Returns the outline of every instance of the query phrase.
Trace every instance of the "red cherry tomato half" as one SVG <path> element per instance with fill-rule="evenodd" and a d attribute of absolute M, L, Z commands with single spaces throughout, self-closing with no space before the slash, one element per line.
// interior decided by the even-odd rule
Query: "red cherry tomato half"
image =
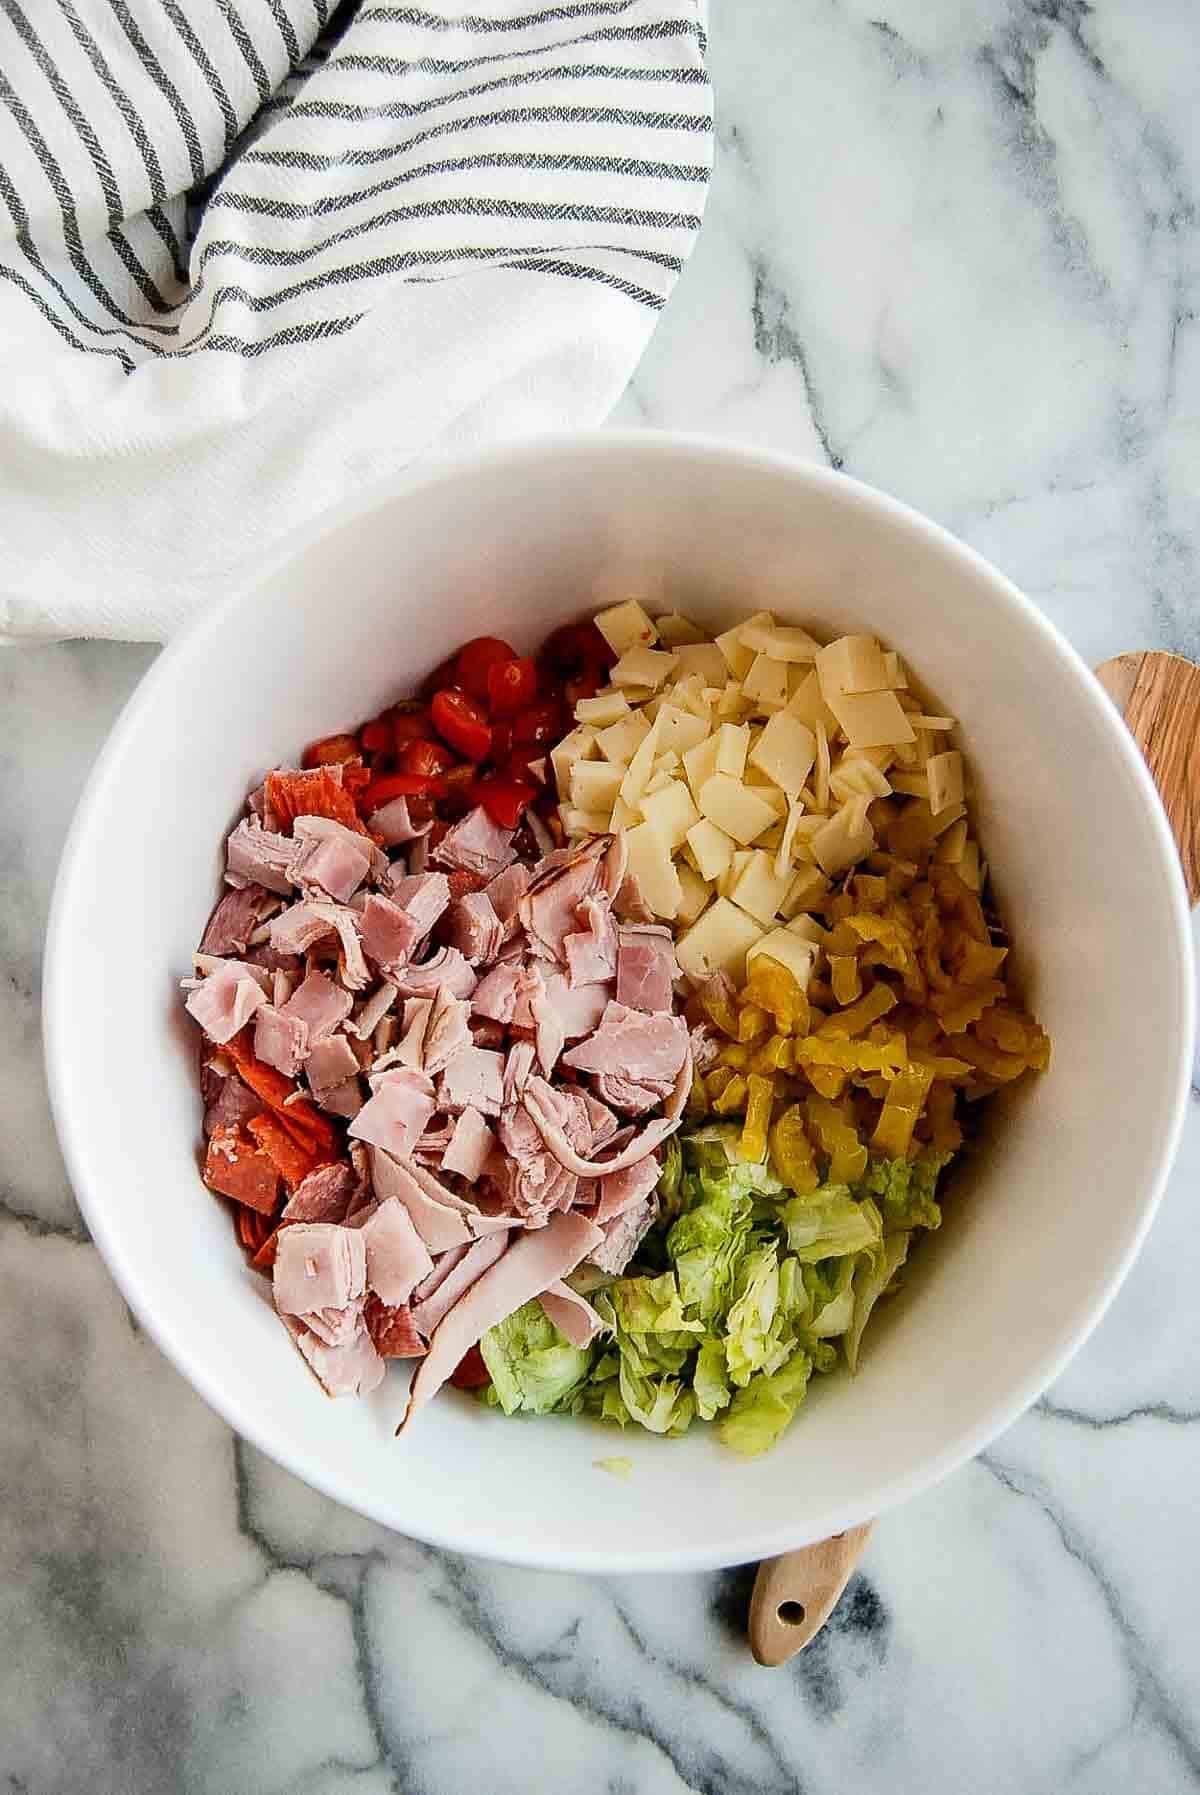
<path fill-rule="evenodd" d="M 359 733 L 359 741 L 362 751 L 372 755 L 391 752 L 393 745 L 393 727 L 391 719 L 386 714 L 372 720 L 363 726 Z"/>
<path fill-rule="evenodd" d="M 464 814 L 474 803 L 472 792 L 478 776 L 478 768 L 470 762 L 453 766 L 438 777 L 432 789 L 440 811 L 445 815 L 456 817 Z"/>
<path fill-rule="evenodd" d="M 490 671 L 495 664 L 516 660 L 516 652 L 511 645 L 501 639 L 488 636 L 481 636 L 470 641 L 461 648 L 455 662 L 455 671 L 451 679 L 444 683 L 457 683 L 471 696 L 481 701 L 487 701 L 489 697 Z"/>
<path fill-rule="evenodd" d="M 412 705 L 397 709 L 387 717 L 395 748 L 398 753 L 405 743 L 414 740 L 428 739 L 433 729 L 429 705 Z"/>
<path fill-rule="evenodd" d="M 398 745 L 398 768 L 401 773 L 433 778 L 445 773 L 455 765 L 455 758 L 452 752 L 440 743 L 422 739 L 412 739 Z"/>
<path fill-rule="evenodd" d="M 338 734 L 320 740 L 311 744 L 305 749 L 301 762 L 302 768 L 311 769 L 325 765 L 340 764 L 358 757 L 359 747 L 354 735 Z"/>
<path fill-rule="evenodd" d="M 514 716 L 532 702 L 537 692 L 537 674 L 533 659 L 525 657 L 494 662 L 488 669 L 487 677 L 489 709 L 493 717 L 505 718 Z"/>
<path fill-rule="evenodd" d="M 435 777 L 392 772 L 373 779 L 362 794 L 359 807 L 368 815 L 398 796 L 412 797 L 428 795 L 436 783 Z"/>
<path fill-rule="evenodd" d="M 576 676 L 584 670 L 597 669 L 602 672 L 615 663 L 616 657 L 594 623 L 590 622 L 562 626 L 548 637 L 541 651 L 541 658 L 563 678 Z"/>
<path fill-rule="evenodd" d="M 538 793 L 535 784 L 509 777 L 501 773 L 493 773 L 476 783 L 472 792 L 473 799 L 484 807 L 490 817 L 501 827 L 514 828 L 518 825 L 526 807 Z"/>
<path fill-rule="evenodd" d="M 562 705 L 554 700 L 545 700 L 530 706 L 513 720 L 513 746 L 539 747 L 558 740 L 563 733 Z"/>
<path fill-rule="evenodd" d="M 465 1390 L 475 1390 L 483 1387 L 491 1381 L 490 1376 L 479 1348 L 476 1344 L 470 1348 L 460 1361 L 449 1380 L 452 1386 Z"/>
<path fill-rule="evenodd" d="M 432 721 L 437 733 L 450 745 L 471 761 L 486 759 L 491 746 L 491 732 L 480 707 L 462 690 L 451 687 L 437 692 L 432 703 Z"/>

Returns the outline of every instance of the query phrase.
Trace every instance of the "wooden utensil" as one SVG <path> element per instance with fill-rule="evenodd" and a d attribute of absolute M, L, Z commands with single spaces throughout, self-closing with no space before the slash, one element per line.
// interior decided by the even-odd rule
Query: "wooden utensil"
<path fill-rule="evenodd" d="M 1156 650 L 1123 654 L 1100 664 L 1095 673 L 1123 716 L 1154 778 L 1177 844 L 1191 905 L 1200 901 L 1200 666 L 1182 657 Z M 873 1523 L 868 1523 L 760 1564 L 749 1608 L 748 1639 L 756 1662 L 771 1667 L 784 1663 L 810 1643 L 831 1615 L 866 1545 Z"/>

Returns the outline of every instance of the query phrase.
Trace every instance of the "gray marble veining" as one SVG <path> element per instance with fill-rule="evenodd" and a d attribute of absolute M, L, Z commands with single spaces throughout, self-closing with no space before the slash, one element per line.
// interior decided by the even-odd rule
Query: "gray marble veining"
<path fill-rule="evenodd" d="M 553 1789 L 561 1795 L 787 1794 L 1171 1794 L 1200 1786 L 1200 1574 L 1194 1513 L 1200 1480 L 1200 1236 L 1194 1224 L 1200 1116 L 1193 1111 L 1169 1194 L 1142 1257 L 1095 1336 L 1044 1401 L 975 1463 L 882 1523 L 835 1619 L 810 1652 L 777 1674 L 754 1668 L 741 1643 L 750 1573 L 611 1581 L 513 1571 L 439 1553 L 385 1533 L 316 1495 L 233 1438 L 140 1334 L 85 1235 L 52 1137 L 41 1070 L 37 1012 L 40 948 L 53 872 L 72 804 L 100 741 L 153 651 L 79 643 L 0 656 L 0 1389 L 0 1788 L 16 1795 L 266 1795 L 451 1795 Z M 926 509 L 1008 570 L 1092 660 L 1133 645 L 1200 653 L 1200 81 L 1195 8 L 1185 0 L 724 0 L 711 17 L 719 125 L 718 171 L 700 244 L 619 414 L 620 421 L 710 430 L 834 463 Z"/>

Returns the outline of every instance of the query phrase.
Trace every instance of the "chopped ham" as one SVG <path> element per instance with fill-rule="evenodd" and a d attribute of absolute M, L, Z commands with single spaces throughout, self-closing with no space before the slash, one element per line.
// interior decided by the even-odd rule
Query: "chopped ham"
<path fill-rule="evenodd" d="M 485 893 L 503 927 L 505 940 L 510 940 L 519 928 L 519 904 L 528 887 L 530 876 L 529 870 L 522 862 L 516 862 L 490 880 L 485 889 Z"/>
<path fill-rule="evenodd" d="M 297 981 L 296 975 L 292 971 L 277 967 L 271 974 L 272 980 L 271 1000 L 277 1009 L 282 1009 L 290 999 L 296 987 Z"/>
<path fill-rule="evenodd" d="M 326 819 L 297 819 L 296 828 L 298 843 L 288 874 L 305 896 L 325 897 L 340 903 L 348 902 L 371 870 L 368 838 L 333 824 L 330 832 L 301 832 L 302 823 Z"/>
<path fill-rule="evenodd" d="M 405 1000 L 403 1014 L 403 1033 L 397 1046 L 391 1051 L 397 1062 L 416 1070 L 424 1070 L 424 1046 L 426 1029 L 435 1004 L 433 999 L 412 998 Z"/>
<path fill-rule="evenodd" d="M 449 881 L 442 872 L 424 872 L 417 874 L 409 874 L 393 882 L 392 898 L 409 915 L 418 932 L 418 940 L 427 936 L 449 905 L 451 896 Z"/>
<path fill-rule="evenodd" d="M 619 931 L 616 1001 L 630 1008 L 650 1012 L 668 1012 L 672 1009 L 673 981 L 678 975 L 670 930 L 659 925 L 622 925 Z"/>
<path fill-rule="evenodd" d="M 406 798 L 402 795 L 392 800 L 373 813 L 369 819 L 369 827 L 388 847 L 402 845 L 427 835 L 432 826 L 432 821 L 418 826 L 411 821 Z"/>
<path fill-rule="evenodd" d="M 331 1086 L 325 1087 L 318 1093 L 314 1093 L 316 1101 L 324 1112 L 352 1120 L 365 1105 L 359 1078 L 355 1076 Z"/>
<path fill-rule="evenodd" d="M 364 1305 L 364 1320 L 367 1331 L 381 1360 L 422 1357 L 427 1350 L 425 1342 L 416 1329 L 409 1305 L 388 1306 L 375 1294 L 369 1294 Z"/>
<path fill-rule="evenodd" d="M 298 1348 L 328 1395 L 332 1397 L 367 1395 L 377 1387 L 386 1374 L 386 1368 L 364 1324 L 348 1343 L 338 1346 L 328 1346 L 290 1316 L 284 1316 Z"/>
<path fill-rule="evenodd" d="M 518 908 L 531 947 L 545 956 L 566 965 L 565 941 L 568 935 L 575 932 L 576 913 L 584 898 L 592 893 L 599 879 L 598 855 L 590 845 L 585 848 L 572 851 L 572 859 L 550 878 L 540 883 L 535 880 Z"/>
<path fill-rule="evenodd" d="M 517 966 L 511 963 L 503 963 L 492 968 L 480 980 L 472 996 L 472 1013 L 506 1025 L 512 1021 L 516 1002 L 519 972 Z"/>
<path fill-rule="evenodd" d="M 618 1120 L 609 1107 L 590 1092 L 584 1092 L 583 1096 L 592 1130 L 592 1149 L 594 1150 L 615 1135 L 618 1130 Z"/>
<path fill-rule="evenodd" d="M 618 1275 L 623 1272 L 657 1217 L 657 1201 L 653 1196 L 640 1205 L 625 1210 L 602 1226 L 604 1238 L 602 1244 L 591 1252 L 589 1259 L 597 1268 L 613 1275 Z"/>
<path fill-rule="evenodd" d="M 616 1075 L 638 1083 L 675 1078 L 689 1053 L 688 1027 L 683 1018 L 669 1013 L 646 1014 L 615 1001 L 607 1005 L 599 1030 L 565 1055 L 564 1063 L 580 1071 Z"/>
<path fill-rule="evenodd" d="M 469 1246 L 461 1245 L 435 1255 L 433 1269 L 421 1282 L 413 1292 L 412 1303 L 414 1307 L 439 1288 L 456 1264 L 460 1263 L 470 1250 Z"/>
<path fill-rule="evenodd" d="M 334 1347 L 349 1345 L 362 1332 L 364 1302 L 361 1298 L 340 1309 L 334 1308 L 311 1311 L 298 1318 L 313 1336 L 327 1346 Z"/>
<path fill-rule="evenodd" d="M 394 981 L 400 977 L 422 935 L 419 924 L 403 906 L 390 899 L 377 894 L 369 894 L 359 918 L 359 927 L 363 949 L 370 960 Z"/>
<path fill-rule="evenodd" d="M 618 828 L 609 841 L 602 865 L 602 881 L 604 890 L 611 904 L 615 904 L 625 882 L 628 870 L 629 855 L 627 838 L 624 830 Z"/>
<path fill-rule="evenodd" d="M 539 1295 L 539 1300 L 549 1320 L 572 1345 L 581 1349 L 587 1346 L 604 1325 L 600 1317 L 587 1301 L 562 1280 L 558 1280 Z"/>
<path fill-rule="evenodd" d="M 227 840 L 226 882 L 235 887 L 242 887 L 254 884 L 280 895 L 290 895 L 292 887 L 289 875 L 296 845 L 288 836 L 266 829 L 252 819 L 242 818 Z"/>
<path fill-rule="evenodd" d="M 624 922 L 650 924 L 654 921 L 653 913 L 646 903 L 637 876 L 631 870 L 625 876 L 612 902 L 614 914 Z"/>
<path fill-rule="evenodd" d="M 320 1167 L 311 1173 L 297 1186 L 280 1218 L 282 1223 L 312 1222 L 343 1222 L 356 1186 L 354 1170 L 344 1161 Z"/>
<path fill-rule="evenodd" d="M 289 1078 L 294 1078 L 304 1063 L 309 1051 L 308 1026 L 303 1020 L 269 1004 L 258 1007 L 255 1018 L 254 1051 L 256 1057 Z"/>
<path fill-rule="evenodd" d="M 441 934 L 449 945 L 458 949 L 469 963 L 475 965 L 493 960 L 503 944 L 504 928 L 485 891 L 463 895 L 450 908 Z"/>
<path fill-rule="evenodd" d="M 411 1153 L 432 1116 L 435 1107 L 432 1081 L 423 1074 L 406 1068 L 394 1068 L 383 1073 L 375 1080 L 372 1096 L 352 1122 L 349 1132 L 353 1137 L 383 1148 L 398 1158 Z"/>
<path fill-rule="evenodd" d="M 427 1356 L 422 1360 L 410 1388 L 408 1404 L 398 1432 L 403 1430 L 449 1377 L 465 1353 L 492 1327 L 563 1277 L 602 1242 L 601 1230 L 576 1213 L 555 1215 L 544 1230 L 519 1235 L 502 1257 L 479 1278 L 451 1309 L 434 1331 Z"/>
<path fill-rule="evenodd" d="M 614 1074 L 598 1074 L 595 1081 L 598 1094 L 621 1113 L 631 1115 L 645 1114 L 657 1107 L 669 1096 L 674 1081 L 664 1080 L 641 1082 L 633 1081 Z"/>
<path fill-rule="evenodd" d="M 415 1226 L 432 1254 L 470 1243 L 472 1237 L 464 1215 L 449 1204 L 431 1197 L 416 1180 L 411 1165 L 404 1165 L 382 1150 L 372 1149 L 371 1161 L 374 1190 L 381 1201 L 396 1195 L 407 1208 Z"/>
<path fill-rule="evenodd" d="M 280 954 L 304 954 L 318 942 L 335 931 L 329 912 L 330 906 L 310 900 L 301 900 L 283 911 L 270 922 L 270 944 Z"/>
<path fill-rule="evenodd" d="M 504 1065 L 502 1092 L 503 1105 L 505 1109 L 517 1102 L 524 1091 L 525 1085 L 532 1071 L 536 1055 L 534 1046 L 531 1042 L 518 1040 L 511 1044 Z"/>
<path fill-rule="evenodd" d="M 244 953 L 264 909 L 273 902 L 270 892 L 260 884 L 250 882 L 240 889 L 231 890 L 222 897 L 209 920 L 200 944 L 199 952 L 220 956 Z"/>
<path fill-rule="evenodd" d="M 451 827 L 431 856 L 439 865 L 473 871 L 492 879 L 516 858 L 513 843 L 514 831 L 503 828 L 494 823 L 482 806 L 478 806 Z"/>
<path fill-rule="evenodd" d="M 431 1011 L 426 1025 L 423 1046 L 424 1068 L 431 1077 L 443 1071 L 462 1049 L 470 1046 L 472 1039 L 469 1026 L 470 1006 L 467 1000 L 458 998 L 444 988 L 439 988 L 432 1002 Z"/>
<path fill-rule="evenodd" d="M 572 986 L 558 968 L 547 966 L 543 974 L 546 992 L 556 1011 L 566 1040 L 571 1041 L 593 1033 L 599 1026 L 612 993 L 609 983 L 597 983 Z"/>
<path fill-rule="evenodd" d="M 489 1171 L 504 1202 L 512 1215 L 521 1218 L 528 1228 L 544 1227 L 559 1204 L 565 1183 L 561 1176 L 562 1169 L 547 1148 L 535 1123 L 523 1106 L 502 1115 L 499 1132 L 504 1154 Z"/>
<path fill-rule="evenodd" d="M 503 1024 L 485 1018 L 472 1018 L 470 1025 L 470 1032 L 473 1043 L 478 1047 L 499 1050 L 506 1046 L 506 1031 Z"/>
<path fill-rule="evenodd" d="M 318 1098 L 335 1087 L 359 1076 L 359 1064 L 346 1036 L 336 1035 L 312 1047 L 306 1059 L 304 1069 L 310 1086 Z"/>
<path fill-rule="evenodd" d="M 533 976 L 538 981 L 530 997 L 529 1006 L 535 1030 L 535 1042 L 538 1060 L 543 1074 L 547 1079 L 551 1077 L 566 1040 L 563 1023 L 540 975 L 533 968 Z"/>
<path fill-rule="evenodd" d="M 399 1198 L 393 1196 L 381 1202 L 361 1231 L 366 1251 L 366 1285 L 387 1304 L 394 1307 L 408 1302 L 416 1285 L 431 1271 L 433 1262 L 427 1247 L 417 1230 L 408 1209 Z"/>
<path fill-rule="evenodd" d="M 467 1249 L 427 1296 L 413 1302 L 412 1315 L 414 1325 L 423 1336 L 429 1337 L 443 1318 L 465 1293 L 505 1252 L 512 1237 L 511 1232 L 493 1234 L 477 1241 Z"/>
<path fill-rule="evenodd" d="M 314 970 L 307 975 L 282 1008 L 285 1014 L 304 1022 L 307 1027 L 310 1048 L 326 1040 L 349 1015 L 352 1007 L 352 997 L 322 971 Z"/>
<path fill-rule="evenodd" d="M 526 1109 L 536 1123 L 549 1149 L 565 1169 L 582 1178 L 600 1177 L 623 1169 L 655 1150 L 678 1128 L 691 1081 L 691 1063 L 689 1054 L 685 1059 L 662 1117 L 645 1126 L 616 1154 L 604 1160 L 586 1160 L 574 1147 L 555 1112 L 553 1089 L 534 1077 L 527 1082 L 523 1100 Z"/>
<path fill-rule="evenodd" d="M 366 1293 L 366 1255 L 362 1233 L 333 1223 L 297 1223 L 281 1230 L 274 1268 L 274 1291 L 276 1306 L 281 1312 L 302 1317 L 312 1310 L 341 1309 Z"/>
<path fill-rule="evenodd" d="M 455 948 L 442 947 L 423 963 L 407 966 L 399 976 L 398 987 L 401 996 L 430 996 L 438 987 L 444 987 L 459 997 L 471 997 L 478 983 L 477 976 L 469 964 Z"/>
<path fill-rule="evenodd" d="M 617 975 L 617 933 L 608 903 L 602 894 L 589 894 L 580 901 L 576 914 L 582 929 L 565 937 L 564 948 L 570 984 L 574 987 L 610 980 Z"/>
<path fill-rule="evenodd" d="M 443 1155 L 441 1163 L 443 1171 L 455 1173 L 474 1183 L 480 1178 L 490 1155 L 495 1150 L 496 1142 L 494 1134 L 478 1110 L 468 1105 L 458 1117 L 451 1140 Z"/>
<path fill-rule="evenodd" d="M 464 1044 L 444 1067 L 440 1091 L 440 1101 L 443 1108 L 453 1112 L 472 1107 L 485 1114 L 499 1115 L 502 1107 L 504 1058 L 500 1053 Z"/>
<path fill-rule="evenodd" d="M 397 985 L 384 979 L 370 995 L 363 999 L 359 1009 L 353 1020 L 348 1026 L 348 1032 L 360 1040 L 367 1040 L 372 1036 L 380 1023 L 388 1014 L 397 998 Z"/>
<path fill-rule="evenodd" d="M 189 992 L 185 1000 L 185 1007 L 207 1036 L 222 1046 L 236 1036 L 267 999 L 252 969 L 240 962 L 231 960 L 222 963 Z"/>
<path fill-rule="evenodd" d="M 601 1225 L 643 1203 L 656 1190 L 661 1170 L 658 1155 L 651 1154 L 621 1171 L 610 1174 L 600 1180 L 600 1194 L 594 1219 Z"/>

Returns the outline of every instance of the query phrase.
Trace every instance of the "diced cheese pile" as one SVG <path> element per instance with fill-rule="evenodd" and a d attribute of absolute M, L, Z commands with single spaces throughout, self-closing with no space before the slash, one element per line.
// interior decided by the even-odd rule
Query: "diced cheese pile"
<path fill-rule="evenodd" d="M 876 851 L 872 806 L 897 798 L 925 808 L 939 854 L 978 890 L 982 877 L 977 845 L 967 837 L 962 756 L 946 742 L 955 720 L 923 713 L 899 656 L 865 635 L 847 635 L 825 645 L 761 611 L 712 640 L 678 612 L 653 619 L 632 599 L 600 612 L 595 623 L 617 656 L 608 687 L 575 705 L 575 728 L 551 753 L 564 829 L 571 839 L 624 828 L 640 894 L 654 915 L 675 925 L 679 966 L 694 981 L 724 969 L 740 981 L 750 960 L 764 952 L 789 967 L 806 987 L 817 948 L 808 914 L 839 878 Z"/>

